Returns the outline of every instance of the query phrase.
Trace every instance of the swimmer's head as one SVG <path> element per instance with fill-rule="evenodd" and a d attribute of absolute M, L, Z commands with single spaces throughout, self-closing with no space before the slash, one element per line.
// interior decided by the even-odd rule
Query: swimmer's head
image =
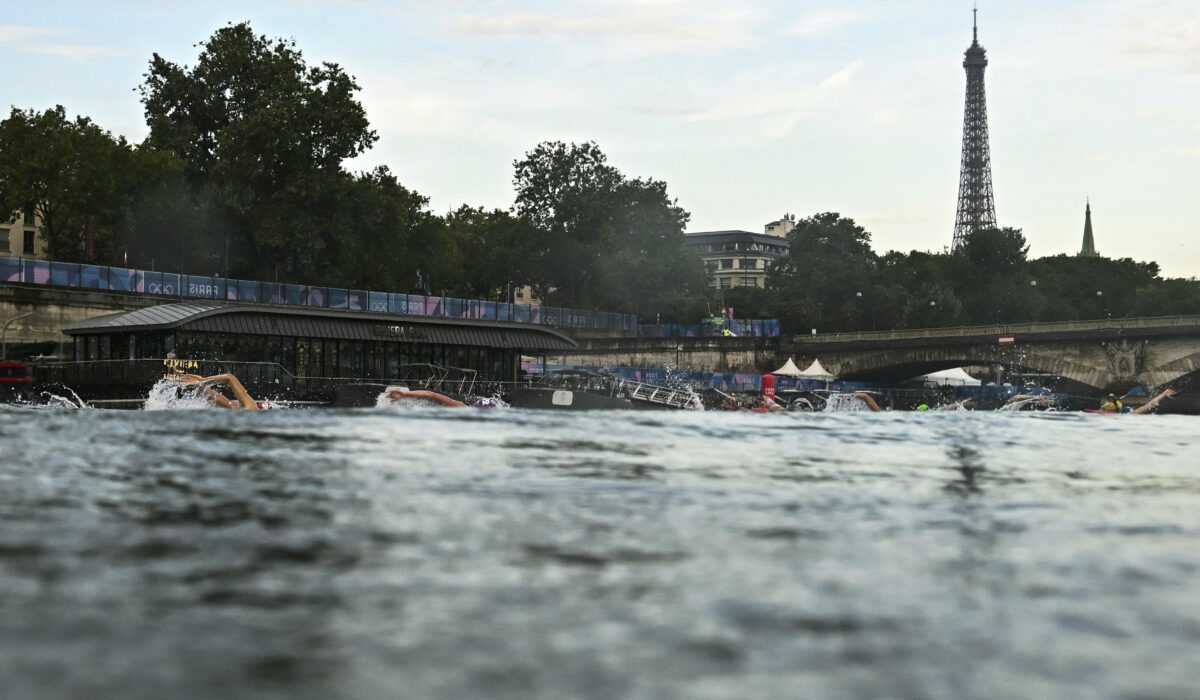
<path fill-rule="evenodd" d="M 279 407 L 276 403 L 269 401 L 262 401 L 257 404 L 257 408 L 260 410 L 278 409 Z"/>
<path fill-rule="evenodd" d="M 495 408 L 499 406 L 497 399 L 489 397 L 484 397 L 476 400 L 472 405 L 477 408 Z"/>

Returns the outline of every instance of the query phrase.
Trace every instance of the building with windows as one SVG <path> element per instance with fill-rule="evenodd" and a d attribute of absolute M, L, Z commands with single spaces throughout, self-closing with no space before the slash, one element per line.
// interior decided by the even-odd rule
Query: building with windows
<path fill-rule="evenodd" d="M 768 267 L 772 261 L 787 254 L 789 249 L 789 242 L 785 235 L 795 228 L 795 219 L 793 215 L 786 215 L 780 219 L 766 224 L 763 233 L 737 230 L 690 232 L 685 235 L 685 246 L 704 260 L 710 276 L 709 285 L 721 289 L 731 289 L 737 287 L 751 287 L 764 288 Z"/>
<path fill-rule="evenodd" d="M 16 212 L 6 221 L 0 221 L 0 256 L 6 255 L 15 257 L 45 259 L 45 243 L 39 233 L 40 229 L 40 221 L 32 208 Z"/>

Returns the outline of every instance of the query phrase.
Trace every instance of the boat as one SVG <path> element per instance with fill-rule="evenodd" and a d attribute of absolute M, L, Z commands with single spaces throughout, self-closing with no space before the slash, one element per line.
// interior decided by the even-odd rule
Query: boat
<path fill-rule="evenodd" d="M 509 391 L 510 405 L 514 407 L 580 410 L 609 409 L 664 409 L 691 410 L 698 407 L 699 399 L 690 388 L 674 388 L 625 379 L 619 375 L 607 374 L 571 369 L 550 371 L 532 383 L 512 387 Z"/>
<path fill-rule="evenodd" d="M 509 404 L 515 408 L 528 408 L 578 410 L 613 409 L 633 409 L 633 403 L 621 377 L 578 370 L 554 370 L 543 375 L 537 380 L 524 385 L 513 386 L 509 391 Z"/>

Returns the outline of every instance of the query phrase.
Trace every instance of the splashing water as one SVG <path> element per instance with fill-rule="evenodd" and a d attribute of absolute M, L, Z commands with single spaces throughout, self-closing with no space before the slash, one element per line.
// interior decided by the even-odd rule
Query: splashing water
<path fill-rule="evenodd" d="M 840 393 L 831 393 L 827 398 L 826 405 L 824 411 L 829 412 L 846 412 L 869 411 L 868 406 L 864 401 L 852 394 Z"/>
<path fill-rule="evenodd" d="M 1048 404 L 1048 398 L 1044 396 L 1037 396 L 1006 404 L 996 409 L 996 411 L 1003 412 L 1023 411 L 1027 406 L 1044 406 L 1048 410 L 1055 410 Z"/>
<path fill-rule="evenodd" d="M 199 387 L 187 387 L 174 380 L 161 379 L 151 389 L 143 406 L 143 410 L 183 410 L 212 409 L 213 405 Z"/>

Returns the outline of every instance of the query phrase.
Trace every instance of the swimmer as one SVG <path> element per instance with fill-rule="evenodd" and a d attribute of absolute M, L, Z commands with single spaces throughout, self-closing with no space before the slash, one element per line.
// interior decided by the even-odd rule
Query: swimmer
<path fill-rule="evenodd" d="M 1144 414 L 1149 412 L 1155 408 L 1162 400 L 1175 396 L 1177 392 L 1171 389 L 1167 389 L 1143 405 L 1129 412 L 1132 414 Z"/>
<path fill-rule="evenodd" d="M 398 389 L 394 389 L 387 392 L 388 398 L 395 402 L 405 399 L 416 399 L 430 402 L 441 406 L 458 408 L 463 407 L 467 407 L 465 403 L 456 400 L 444 395 L 432 391 L 422 390 L 413 390 L 411 391 Z"/>
<path fill-rule="evenodd" d="M 202 388 L 214 385 L 226 385 L 232 392 L 237 400 L 232 400 L 220 393 L 212 389 L 208 389 L 207 398 L 219 407 L 237 410 L 256 410 L 274 408 L 274 404 L 268 401 L 258 403 L 250 396 L 236 376 L 229 374 L 224 374 L 207 377 L 191 374 L 184 374 L 177 379 L 184 386 L 197 386 Z"/>
<path fill-rule="evenodd" d="M 773 398 L 768 396 L 762 396 L 761 399 L 762 408 L 767 412 L 786 412 L 786 409 Z"/>
<path fill-rule="evenodd" d="M 405 399 L 414 399 L 426 401 L 445 407 L 459 408 L 463 407 L 486 408 L 495 408 L 501 406 L 502 402 L 494 398 L 488 397 L 482 397 L 475 400 L 473 404 L 469 405 L 433 391 L 392 389 L 387 392 L 387 397 L 395 402 Z"/>
<path fill-rule="evenodd" d="M 1023 402 L 1027 402 L 1041 406 L 1050 406 L 1053 402 L 1053 394 L 1029 395 L 1018 394 L 1013 396 L 1006 401 L 1004 405 L 1007 406 Z"/>

